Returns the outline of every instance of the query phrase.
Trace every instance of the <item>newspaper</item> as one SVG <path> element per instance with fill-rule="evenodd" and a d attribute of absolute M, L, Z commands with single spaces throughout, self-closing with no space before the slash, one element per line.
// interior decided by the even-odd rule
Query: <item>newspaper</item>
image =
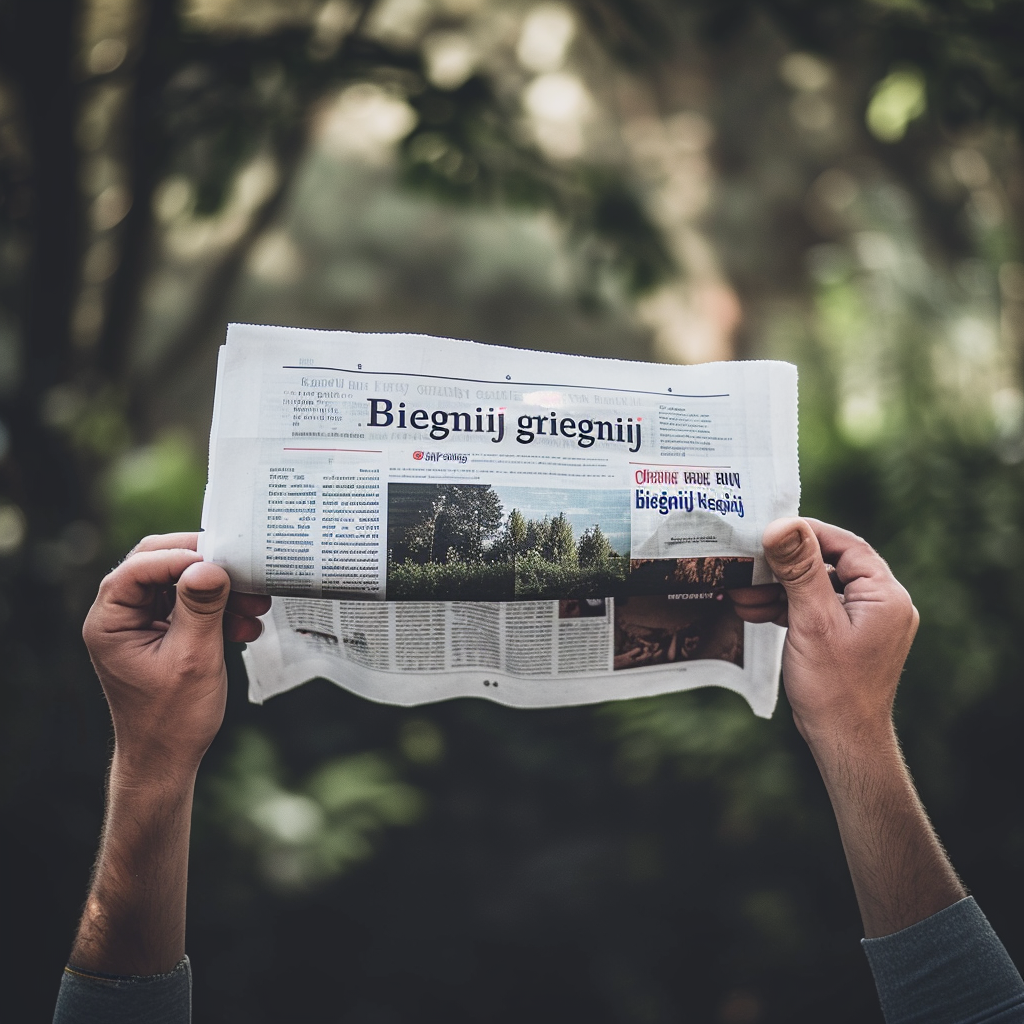
<path fill-rule="evenodd" d="M 524 708 L 580 704 L 716 685 L 741 693 L 756 714 L 768 717 L 775 706 L 784 631 L 773 625 L 746 625 L 736 615 L 727 590 L 772 580 L 759 543 L 765 524 L 798 508 L 796 369 L 788 363 L 761 361 L 668 366 L 527 351 L 415 335 L 375 335 L 231 324 L 219 361 L 200 552 L 229 572 L 236 590 L 274 595 L 264 634 L 244 652 L 253 702 L 321 676 L 370 699 L 406 706 L 469 694 Z"/>

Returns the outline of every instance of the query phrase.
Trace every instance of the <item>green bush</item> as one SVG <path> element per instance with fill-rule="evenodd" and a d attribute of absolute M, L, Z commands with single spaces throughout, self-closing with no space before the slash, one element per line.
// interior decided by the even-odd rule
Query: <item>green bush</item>
<path fill-rule="evenodd" d="M 408 560 L 401 563 L 392 562 L 388 564 L 386 595 L 389 600 L 510 600 L 515 592 L 512 568 L 509 563 L 477 563 L 457 562 L 420 564 Z"/>
<path fill-rule="evenodd" d="M 549 562 L 536 552 L 531 552 L 517 559 L 515 582 L 516 598 L 556 599 L 612 596 L 621 591 L 625 579 L 628 562 L 624 559 L 610 559 L 602 563 L 579 569 L 575 563 L 559 563 Z"/>

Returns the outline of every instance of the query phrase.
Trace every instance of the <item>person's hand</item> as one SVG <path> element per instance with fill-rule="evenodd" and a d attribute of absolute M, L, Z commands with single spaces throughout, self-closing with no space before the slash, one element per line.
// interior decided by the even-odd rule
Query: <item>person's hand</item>
<path fill-rule="evenodd" d="M 271 598 L 230 592 L 230 579 L 220 566 L 203 562 L 196 550 L 196 533 L 147 537 L 103 581 L 83 628 L 83 635 L 112 713 L 119 763 L 138 773 L 163 775 L 170 771 L 194 772 L 223 721 L 227 683 L 222 639 L 244 642 L 258 639 L 263 627 L 256 617 L 268 611 Z"/>
<path fill-rule="evenodd" d="M 753 622 L 772 622 L 789 627 L 783 655 L 783 681 L 797 726 L 807 740 L 891 730 L 892 707 L 900 675 L 920 620 L 909 596 L 882 559 L 864 540 L 849 532 L 816 520 L 792 518 L 773 521 L 764 532 L 763 543 L 767 560 L 781 585 L 747 588 L 729 593 L 740 617 Z M 834 589 L 830 565 L 842 593 Z"/>
<path fill-rule="evenodd" d="M 175 969 L 184 952 L 189 837 L 194 784 L 200 761 L 223 721 L 227 683 L 222 640 L 252 641 L 263 629 L 256 617 L 270 609 L 270 598 L 231 593 L 229 577 L 221 567 L 203 562 L 196 550 L 196 533 L 148 537 L 103 580 L 82 632 L 110 707 L 115 736 L 100 852 L 70 960 L 78 969 L 128 975 L 164 974 Z"/>
<path fill-rule="evenodd" d="M 738 614 L 747 621 L 789 625 L 782 658 L 784 683 L 797 727 L 810 747 L 832 802 L 867 938 L 891 935 L 921 921 L 963 899 L 966 894 L 927 817 L 902 756 L 891 715 L 900 675 L 920 620 L 910 597 L 881 557 L 864 540 L 847 531 L 811 519 L 789 518 L 770 523 L 762 537 L 766 558 L 781 585 L 746 588 L 730 593 Z"/>

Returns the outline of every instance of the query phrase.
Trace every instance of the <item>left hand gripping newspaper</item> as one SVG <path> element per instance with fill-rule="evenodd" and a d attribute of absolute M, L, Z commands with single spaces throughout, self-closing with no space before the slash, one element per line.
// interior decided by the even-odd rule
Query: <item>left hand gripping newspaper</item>
<path fill-rule="evenodd" d="M 258 702 L 320 676 L 375 701 L 408 706 L 460 696 L 479 696 L 519 708 L 576 705 L 717 685 L 740 693 L 759 716 L 770 717 L 776 703 L 785 630 L 772 624 L 744 624 L 734 610 L 729 590 L 773 581 L 760 541 L 766 524 L 799 510 L 796 367 L 783 362 L 751 361 L 675 366 L 546 353 L 414 335 L 361 334 L 233 324 L 220 351 L 200 552 L 227 570 L 236 590 L 274 595 L 263 636 L 244 651 L 251 700 Z"/>

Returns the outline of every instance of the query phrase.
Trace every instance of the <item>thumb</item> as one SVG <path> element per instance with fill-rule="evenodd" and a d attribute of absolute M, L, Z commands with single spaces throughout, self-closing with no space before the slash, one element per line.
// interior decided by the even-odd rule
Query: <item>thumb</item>
<path fill-rule="evenodd" d="M 219 648 L 221 642 L 223 613 L 230 594 L 230 580 L 223 567 L 207 562 L 195 562 L 186 568 L 179 578 L 176 589 L 176 597 L 169 632 L 191 644 L 200 643 L 205 640 L 214 640 Z"/>
<path fill-rule="evenodd" d="M 775 575 L 786 591 L 789 607 L 789 621 L 791 626 L 805 616 L 830 617 L 831 612 L 839 610 L 839 605 L 824 562 L 818 540 L 809 523 L 803 519 L 794 517 L 774 521 L 765 529 L 763 543 L 766 558 Z"/>

